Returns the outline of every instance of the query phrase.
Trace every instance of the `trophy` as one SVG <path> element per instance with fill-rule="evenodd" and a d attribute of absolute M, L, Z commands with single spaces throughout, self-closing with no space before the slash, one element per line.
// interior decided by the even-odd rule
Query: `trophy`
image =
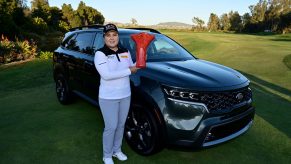
<path fill-rule="evenodd" d="M 134 41 L 136 44 L 136 67 L 141 68 L 145 68 L 146 66 L 146 60 L 147 48 L 151 42 L 155 37 L 156 36 L 143 32 L 142 33 L 136 34 L 132 34 L 131 37 Z"/>

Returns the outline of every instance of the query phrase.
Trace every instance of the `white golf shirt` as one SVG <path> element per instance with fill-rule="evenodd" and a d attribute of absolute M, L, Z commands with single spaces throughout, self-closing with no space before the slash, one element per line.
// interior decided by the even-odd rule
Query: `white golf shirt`
<path fill-rule="evenodd" d="M 104 45 L 104 47 L 100 49 L 95 53 L 94 62 L 96 68 L 100 75 L 100 77 L 99 98 L 106 99 L 118 99 L 127 97 L 131 95 L 129 74 L 130 76 L 131 72 L 129 68 L 129 67 L 134 65 L 129 51 L 126 49 L 118 46 L 118 50 L 116 52 Z"/>

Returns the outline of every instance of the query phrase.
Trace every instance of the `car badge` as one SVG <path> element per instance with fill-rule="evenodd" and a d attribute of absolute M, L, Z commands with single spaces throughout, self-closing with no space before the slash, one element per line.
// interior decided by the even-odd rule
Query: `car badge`
<path fill-rule="evenodd" d="M 243 95 L 242 93 L 239 93 L 236 95 L 236 99 L 240 101 L 242 100 L 244 96 Z"/>

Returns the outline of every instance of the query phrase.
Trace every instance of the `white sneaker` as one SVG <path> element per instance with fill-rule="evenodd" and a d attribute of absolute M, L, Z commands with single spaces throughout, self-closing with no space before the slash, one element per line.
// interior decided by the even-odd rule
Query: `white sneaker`
<path fill-rule="evenodd" d="M 114 164 L 113 159 L 111 158 L 103 158 L 103 160 L 104 164 Z"/>
<path fill-rule="evenodd" d="M 118 153 L 114 153 L 113 156 L 114 157 L 115 157 L 121 161 L 123 161 L 127 160 L 127 157 L 124 153 L 120 152 L 116 152 Z"/>

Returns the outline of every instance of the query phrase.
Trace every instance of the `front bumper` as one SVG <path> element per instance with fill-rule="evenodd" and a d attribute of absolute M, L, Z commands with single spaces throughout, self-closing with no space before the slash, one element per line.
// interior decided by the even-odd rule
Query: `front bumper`
<path fill-rule="evenodd" d="M 193 106 L 180 108 L 181 106 L 177 107 L 177 104 L 171 106 L 171 101 L 169 105 L 171 109 L 166 110 L 170 113 L 167 113 L 165 118 L 168 136 L 168 145 L 177 145 L 189 147 L 207 147 L 219 144 L 230 140 L 239 136 L 248 130 L 251 126 L 253 122 L 255 112 L 255 108 L 250 105 L 242 106 L 236 109 L 232 112 L 218 115 L 211 114 L 207 111 L 199 108 L 193 110 Z M 168 119 L 175 115 L 176 119 Z M 184 111 L 188 111 L 188 113 L 183 113 Z M 195 121 L 195 125 L 193 124 Z M 175 113 L 172 112 L 175 111 Z"/>
<path fill-rule="evenodd" d="M 236 119 L 233 118 L 225 122 L 215 125 L 210 125 L 210 129 L 209 129 L 207 134 L 202 144 L 202 147 L 207 147 L 219 144 L 230 140 L 239 136 L 244 133 L 250 128 L 253 123 L 253 121 L 254 113 L 251 113 L 247 115 L 244 115 Z M 251 112 L 254 109 L 250 109 Z"/>

